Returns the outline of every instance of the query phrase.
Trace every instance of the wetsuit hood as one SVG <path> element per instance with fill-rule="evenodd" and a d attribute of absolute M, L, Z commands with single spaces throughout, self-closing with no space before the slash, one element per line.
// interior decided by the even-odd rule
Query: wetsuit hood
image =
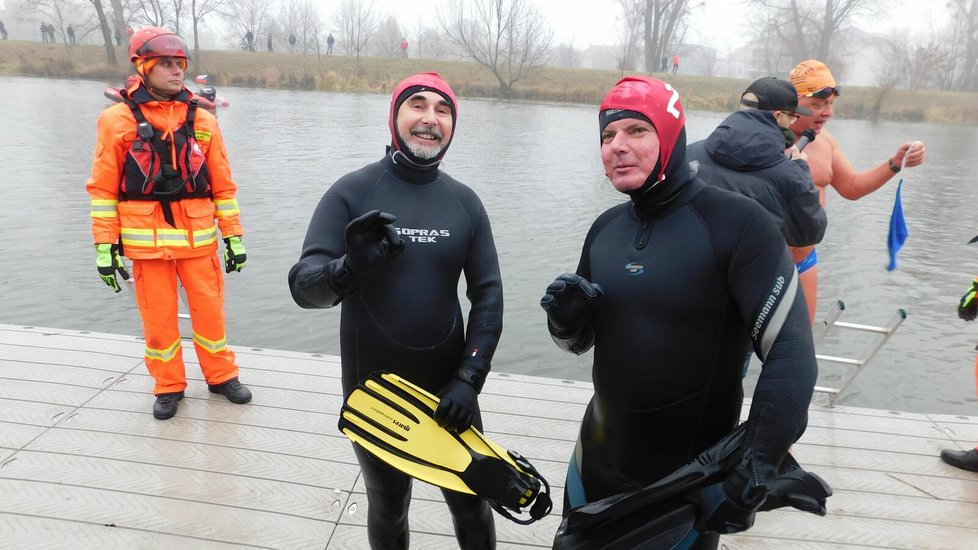
<path fill-rule="evenodd" d="M 639 113 L 651 122 L 659 137 L 659 160 L 643 186 L 628 193 L 631 197 L 641 196 L 660 183 L 676 179 L 679 170 L 688 173 L 685 160 L 686 145 L 684 128 L 685 118 L 678 92 L 670 84 L 654 78 L 645 76 L 629 76 L 620 80 L 602 101 L 599 111 L 599 131 L 603 131 L 603 126 L 615 118 L 617 111 L 631 111 Z M 679 181 L 684 181 L 689 178 L 683 177 Z"/>
<path fill-rule="evenodd" d="M 455 134 L 458 114 L 457 102 L 453 91 L 444 79 L 438 74 L 434 72 L 426 72 L 413 75 L 404 79 L 395 86 L 392 96 L 389 120 L 389 126 L 392 137 L 391 145 L 389 150 L 392 157 L 399 164 L 406 164 L 418 170 L 429 170 L 437 168 L 448 149 Z M 422 159 L 412 154 L 397 132 L 397 114 L 401 104 L 413 94 L 424 91 L 434 91 L 446 99 L 452 108 L 452 135 L 438 156 L 432 159 Z"/>
<path fill-rule="evenodd" d="M 737 111 L 728 116 L 705 141 L 705 150 L 714 161 L 723 166 L 738 171 L 751 171 L 769 167 L 784 162 L 787 157 L 783 153 L 785 140 L 774 116 L 771 112 L 753 109 Z"/>

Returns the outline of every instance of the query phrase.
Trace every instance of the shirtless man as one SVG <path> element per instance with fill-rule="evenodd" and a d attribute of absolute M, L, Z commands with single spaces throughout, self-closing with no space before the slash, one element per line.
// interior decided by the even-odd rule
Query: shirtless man
<path fill-rule="evenodd" d="M 799 137 L 805 129 L 813 128 L 818 135 L 818 139 L 810 143 L 805 150 L 815 186 L 819 189 L 821 205 L 825 208 L 825 188 L 831 184 L 841 196 L 850 200 L 856 200 L 877 190 L 890 180 L 904 167 L 914 167 L 924 163 L 927 150 L 922 142 L 907 142 L 899 146 L 894 154 L 876 167 L 860 172 L 856 171 L 844 154 L 839 144 L 831 133 L 824 126 L 834 114 L 833 107 L 840 94 L 840 89 L 827 66 L 818 60 L 808 60 L 800 63 L 790 72 L 790 79 L 799 96 L 798 105 L 813 111 L 811 115 L 801 115 L 790 128 Z M 817 294 L 818 270 L 816 264 L 817 258 L 814 246 L 790 249 L 798 270 L 807 302 L 810 321 L 814 322 Z"/>

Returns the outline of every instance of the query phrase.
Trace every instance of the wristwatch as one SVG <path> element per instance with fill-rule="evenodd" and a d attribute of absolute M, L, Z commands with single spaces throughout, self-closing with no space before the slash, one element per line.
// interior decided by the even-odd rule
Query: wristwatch
<path fill-rule="evenodd" d="M 898 173 L 901 171 L 901 167 L 893 162 L 892 158 L 888 158 L 888 165 L 890 169 L 893 173 Z"/>

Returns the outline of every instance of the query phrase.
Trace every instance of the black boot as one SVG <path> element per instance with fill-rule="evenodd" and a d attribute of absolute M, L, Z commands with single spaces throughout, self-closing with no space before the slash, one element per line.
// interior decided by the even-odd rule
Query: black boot
<path fill-rule="evenodd" d="M 176 413 L 179 401 L 184 398 L 184 392 L 160 394 L 156 396 L 156 400 L 153 407 L 153 413 L 155 418 L 161 420 L 165 420 L 173 417 Z"/>
<path fill-rule="evenodd" d="M 223 383 L 215 385 L 208 385 L 208 389 L 211 393 L 222 394 L 226 396 L 230 402 L 237 404 L 244 404 L 249 402 L 252 398 L 252 393 L 247 387 L 240 383 L 237 376 Z"/>
<path fill-rule="evenodd" d="M 978 449 L 972 449 L 968 451 L 962 451 L 946 449 L 941 452 L 941 459 L 948 464 L 961 469 L 978 472 Z"/>

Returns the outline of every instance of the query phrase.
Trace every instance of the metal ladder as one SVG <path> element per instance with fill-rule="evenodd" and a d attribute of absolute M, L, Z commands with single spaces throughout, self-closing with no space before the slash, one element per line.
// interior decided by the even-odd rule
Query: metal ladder
<path fill-rule="evenodd" d="M 813 339 L 816 346 L 830 330 L 835 328 L 852 330 L 876 334 L 878 338 L 870 344 L 859 359 L 819 354 L 815 354 L 817 361 L 845 365 L 850 367 L 843 377 L 840 385 L 836 388 L 824 386 L 815 386 L 815 392 L 827 394 L 830 408 L 836 401 L 887 341 L 906 318 L 906 311 L 900 307 L 886 326 L 874 326 L 838 321 L 846 307 L 842 300 L 837 300 L 834 308 L 822 323 L 813 329 Z"/>

